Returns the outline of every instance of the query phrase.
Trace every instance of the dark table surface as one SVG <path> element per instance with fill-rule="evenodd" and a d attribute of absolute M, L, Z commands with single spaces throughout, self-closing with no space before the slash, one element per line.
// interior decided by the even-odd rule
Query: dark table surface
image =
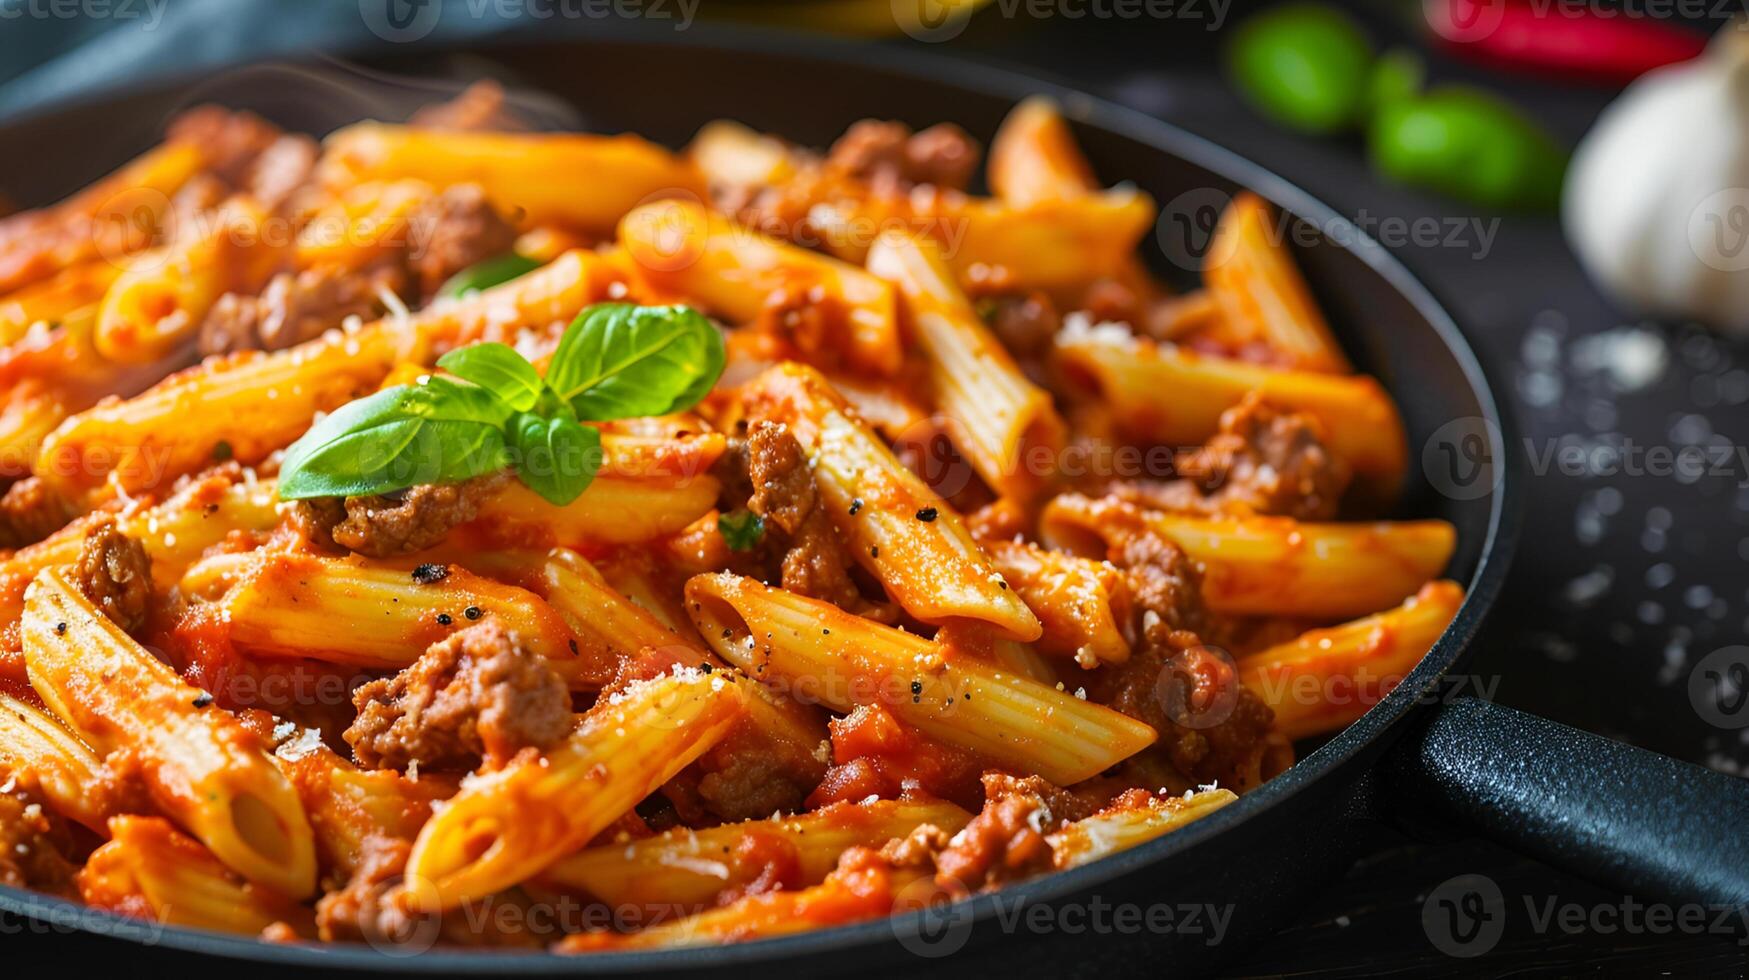
<path fill-rule="evenodd" d="M 1243 12 L 1206 0 L 1175 5 L 1170 19 L 1032 18 L 1026 5 L 996 3 L 936 50 L 1046 73 L 1142 109 L 1249 156 L 1304 187 L 1382 239 L 1443 299 L 1472 339 L 1500 393 L 1514 404 L 1531 458 L 1525 540 L 1499 614 L 1482 639 L 1470 671 L 1500 702 L 1727 772 L 1742 773 L 1749 762 L 1749 733 L 1709 725 L 1688 697 L 1687 677 L 1708 651 L 1744 641 L 1749 625 L 1749 475 L 1742 466 L 1692 479 L 1607 463 L 1630 447 L 1740 446 L 1749 431 L 1749 350 L 1688 325 L 1642 322 L 1613 307 L 1585 280 L 1552 217 L 1500 217 L 1383 184 L 1370 176 L 1359 141 L 1299 139 L 1268 125 L 1237 101 L 1219 73 L 1218 46 Z M 1573 930 L 1538 924 L 1541 910 L 1575 904 L 1588 910 L 1620 908 L 1625 899 L 1484 842 L 1387 839 L 1272 941 L 1234 962 L 1234 975 L 1621 974 L 1738 975 L 1749 951 L 1719 933 L 1660 936 L 1598 920 Z M 1465 874 L 1483 874 L 1499 885 L 1511 909 L 1504 938 L 1484 956 L 1459 961 L 1436 950 L 1422 924 L 1423 902 L 1444 881 Z M 1612 93 L 1483 73 L 1433 57 L 1434 81 L 1476 81 L 1507 93 L 1569 141 L 1581 135 Z M 1555 446 L 1579 445 L 1604 464 L 1587 474 L 1533 464 Z M 1407 21 L 1370 16 L 1382 38 L 1408 42 Z M 1439 229 L 1438 242 L 1388 239 L 1414 227 Z"/>

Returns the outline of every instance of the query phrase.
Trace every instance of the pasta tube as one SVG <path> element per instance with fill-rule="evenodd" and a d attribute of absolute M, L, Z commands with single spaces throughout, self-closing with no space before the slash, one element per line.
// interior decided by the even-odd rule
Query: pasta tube
<path fill-rule="evenodd" d="M 1140 806 L 1115 805 L 1097 814 L 1068 824 L 1047 838 L 1052 847 L 1055 866 L 1059 869 L 1073 868 L 1141 844 L 1191 823 L 1237 800 L 1234 792 L 1224 789 L 1206 789 L 1193 795 L 1179 796 L 1152 796 Z"/>
<path fill-rule="evenodd" d="M 1254 193 L 1237 194 L 1224 212 L 1209 244 L 1203 272 L 1207 288 L 1220 306 L 1225 326 L 1246 339 L 1260 340 L 1290 357 L 1296 366 L 1306 371 L 1347 372 L 1352 369 L 1312 296 L 1308 286 L 1272 228 L 1269 206 Z"/>
<path fill-rule="evenodd" d="M 945 416 L 948 432 L 985 483 L 1003 495 L 1025 497 L 1051 478 L 1066 436 L 1066 426 L 1053 407 L 1050 395 L 1026 377 L 1004 347 L 972 309 L 932 240 L 890 232 L 878 241 L 868 256 L 869 271 L 895 284 L 905 301 L 910 325 L 928 356 L 931 380 L 939 412 Z"/>
<path fill-rule="evenodd" d="M 904 837 L 921 824 L 931 824 L 952 835 L 965 826 L 972 816 L 954 804 L 937 801 L 879 800 L 861 803 L 837 803 L 797 816 L 749 821 L 699 830 L 681 829 L 623 845 L 611 844 L 588 849 L 557 862 L 542 875 L 543 882 L 582 891 L 612 906 L 708 906 L 720 893 L 748 882 L 767 866 L 758 856 L 777 853 L 793 859 L 794 878 L 783 883 L 788 888 L 818 884 L 834 869 L 843 851 L 852 846 L 878 847 L 890 839 Z"/>
<path fill-rule="evenodd" d="M 366 122 L 344 128 L 327 137 L 319 178 L 330 186 L 345 186 L 369 180 L 417 179 L 439 187 L 477 182 L 500 211 L 521 215 L 530 223 L 565 225 L 596 236 L 610 236 L 620 218 L 639 204 L 660 196 L 687 195 L 701 200 L 708 192 L 695 168 L 664 149 L 635 136 L 441 131 Z M 587 180 L 568 179 L 567 175 L 587 175 Z"/>
<path fill-rule="evenodd" d="M 74 587 L 62 568 L 43 571 L 28 590 L 22 628 L 24 653 L 30 682 L 50 708 L 100 754 L 126 749 L 139 753 L 147 790 L 159 809 L 205 844 L 222 863 L 249 879 L 297 899 L 310 895 L 315 888 L 316 866 L 311 830 L 295 791 L 235 716 L 212 706 L 212 697 L 189 684 L 127 636 Z"/>
<path fill-rule="evenodd" d="M 298 656 L 377 669 L 399 669 L 410 665 L 431 645 L 489 615 L 511 630 L 575 689 L 595 689 L 611 677 L 615 662 L 609 652 L 578 647 L 562 616 L 530 591 L 489 580 L 452 566 L 438 582 L 423 582 L 405 569 L 365 563 L 359 560 L 276 553 L 260 555 L 253 569 L 222 600 L 231 642 L 245 650 L 279 656 Z M 350 624 L 347 630 L 335 631 L 334 623 Z"/>
<path fill-rule="evenodd" d="M 413 910 L 434 913 L 499 891 L 534 875 L 587 842 L 723 738 L 740 718 L 742 698 L 734 689 L 735 680 L 723 672 L 681 671 L 635 684 L 591 710 L 566 742 L 537 758 L 521 757 L 505 768 L 473 778 L 422 830 L 410 855 L 402 901 Z"/>
<path fill-rule="evenodd" d="M 1160 511 L 1144 511 L 1116 501 L 1064 495 L 1049 503 L 1040 521 L 1045 539 L 1085 553 L 1102 551 L 1142 526 L 1177 545 L 1204 569 L 1203 598 L 1218 613 L 1336 619 L 1364 615 L 1399 603 L 1444 569 L 1455 547 L 1455 528 L 1441 520 L 1356 523 L 1299 522 L 1286 517 L 1208 517 Z"/>
<path fill-rule="evenodd" d="M 36 789 L 54 811 L 70 818 L 99 833 L 105 833 L 110 806 L 103 796 L 100 784 L 102 761 L 55 717 L 33 705 L 0 690 L 0 776 L 19 779 Z"/>
<path fill-rule="evenodd" d="M 1196 446 L 1218 430 L 1220 414 L 1257 390 L 1269 404 L 1281 410 L 1306 413 L 1319 420 L 1329 448 L 1382 495 L 1394 495 L 1407 468 L 1407 444 L 1402 419 L 1386 390 L 1372 377 L 1331 375 L 1307 371 L 1287 371 L 1193 352 L 1170 344 L 1162 344 L 1097 330 L 1060 333 L 1056 350 L 1064 366 L 1092 383 L 1124 432 L 1137 439 L 1174 446 Z"/>
<path fill-rule="evenodd" d="M 882 583 L 889 595 L 914 617 L 937 624 L 957 617 L 988 623 L 1007 638 L 1031 642 L 1043 632 L 1036 617 L 1010 588 L 972 539 L 961 516 L 903 465 L 867 425 L 851 414 L 846 403 L 815 370 L 788 363 L 763 374 L 750 385 L 749 399 L 754 414 L 786 424 L 812 460 L 820 497 L 856 560 Z"/>
<path fill-rule="evenodd" d="M 902 721 L 936 739 L 980 754 L 998 763 L 1066 786 L 1097 774 L 1153 743 L 1156 733 L 1144 723 L 979 660 L 950 656 L 929 640 L 846 613 L 832 605 L 785 592 L 730 573 L 696 575 L 687 585 L 688 606 L 702 634 L 721 657 L 765 683 L 783 683 L 793 698 L 847 712 L 862 703 L 878 703 Z"/>
<path fill-rule="evenodd" d="M 830 311 L 832 336 L 854 368 L 887 376 L 898 371 L 902 358 L 893 286 L 861 269 L 766 236 L 692 202 L 666 201 L 642 206 L 621 221 L 619 237 L 626 252 L 650 282 L 692 298 L 707 309 L 735 322 L 750 323 L 772 308 L 774 297 L 804 299 L 816 310 Z"/>
<path fill-rule="evenodd" d="M 1353 722 L 1395 686 L 1423 658 L 1451 622 L 1463 600 L 1463 590 L 1455 581 L 1431 581 L 1395 608 L 1340 625 L 1310 631 L 1293 640 L 1244 657 L 1238 663 L 1241 680 L 1274 709 L 1276 726 L 1287 738 L 1296 739 L 1338 730 Z"/>
<path fill-rule="evenodd" d="M 307 936 L 315 934 L 309 910 L 255 884 L 236 879 L 201 843 L 183 834 L 162 818 L 145 816 L 117 816 L 109 825 L 110 841 L 97 849 L 77 878 L 82 898 L 90 905 L 128 915 L 146 915 L 161 923 L 254 936 L 278 922 L 290 925 L 296 933 Z"/>

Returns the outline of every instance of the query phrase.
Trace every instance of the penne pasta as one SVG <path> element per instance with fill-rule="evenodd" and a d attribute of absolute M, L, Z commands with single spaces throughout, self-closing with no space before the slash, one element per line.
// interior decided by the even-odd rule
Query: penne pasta
<path fill-rule="evenodd" d="M 408 862 L 402 901 L 415 911 L 434 912 L 489 895 L 522 881 L 582 846 L 726 735 L 741 715 L 742 696 L 734 689 L 736 681 L 723 672 L 681 671 L 637 683 L 594 707 L 566 742 L 538 758 L 517 760 L 504 769 L 474 777 L 421 831 Z"/>
<path fill-rule="evenodd" d="M 887 376 L 898 371 L 902 356 L 893 286 L 861 269 L 768 237 L 689 201 L 665 201 L 642 206 L 620 222 L 620 241 L 645 278 L 660 288 L 675 291 L 697 300 L 708 310 L 736 323 L 751 323 L 765 316 L 782 316 L 784 302 L 806 302 L 826 321 L 822 338 L 799 341 L 807 352 L 819 355 L 840 350 L 851 367 Z"/>
<path fill-rule="evenodd" d="M 451 567 L 439 581 L 425 583 L 405 569 L 365 563 L 357 559 L 333 559 L 305 555 L 262 553 L 251 570 L 222 600 L 229 640 L 241 649 L 267 655 L 303 657 L 376 669 L 399 669 L 412 664 L 427 647 L 489 615 L 501 621 L 575 689 L 595 689 L 610 678 L 615 664 L 610 652 L 577 645 L 563 618 L 535 594 Z M 335 622 L 352 624 L 348 630 L 335 634 Z"/>
<path fill-rule="evenodd" d="M 1282 517 L 1211 517 L 1143 510 L 1117 501 L 1064 495 L 1050 502 L 1040 521 L 1045 540 L 1084 553 L 1104 553 L 1105 548 L 1138 531 L 1155 533 L 1176 545 L 1204 569 L 1203 597 L 1212 611 L 1231 614 L 1337 619 L 1363 615 L 1397 604 L 1445 569 L 1455 546 L 1455 528 L 1441 520 L 1357 523 L 1301 522 Z"/>
<path fill-rule="evenodd" d="M 1030 642 L 1042 634 L 1038 619 L 1010 589 L 973 540 L 961 517 L 907 468 L 865 423 L 851 415 L 845 402 L 818 373 L 796 364 L 771 370 L 752 383 L 750 397 L 755 415 L 785 424 L 811 458 L 820 495 L 856 561 L 879 580 L 889 595 L 914 617 L 936 624 L 959 617 L 987 623 L 1009 638 Z"/>
<path fill-rule="evenodd" d="M 1309 631 L 1295 639 L 1246 656 L 1238 662 L 1241 679 L 1274 710 L 1277 725 L 1286 738 L 1295 739 L 1336 731 L 1355 721 L 1395 686 L 1424 657 L 1452 621 L 1465 593 L 1455 581 L 1429 581 L 1399 606 L 1346 624 Z"/>
<path fill-rule="evenodd" d="M 124 509 L 117 519 L 120 532 L 141 543 L 152 563 L 154 585 L 167 590 L 208 549 L 222 542 L 235 531 L 267 531 L 279 522 L 278 507 L 273 481 L 256 481 L 251 474 L 235 481 L 226 474 L 218 473 L 191 481 L 161 505 L 153 506 L 138 505 Z M 75 521 L 42 541 L 26 546 L 0 562 L 0 615 L 14 620 L 22 614 L 25 590 L 40 570 L 77 561 L 87 528 L 85 521 Z"/>
<path fill-rule="evenodd" d="M 67 267 L 96 260 L 108 260 L 149 246 L 161 233 L 175 194 L 209 162 L 204 148 L 182 139 L 158 145 L 110 175 L 50 209 L 13 216 L 0 225 L 0 295 L 51 277 Z"/>
<path fill-rule="evenodd" d="M 105 403 L 69 419 L 45 441 L 35 463 L 35 472 L 74 492 L 91 492 L 106 483 L 120 493 L 139 493 L 165 484 L 212 461 L 216 452 L 252 465 L 296 440 L 319 412 L 329 411 L 375 388 L 400 360 L 428 358 L 433 351 L 492 338 L 508 326 L 541 325 L 568 320 L 592 299 L 604 296 L 614 277 L 610 269 L 592 253 L 571 252 L 529 275 L 469 297 L 438 302 L 407 321 L 386 320 L 274 353 L 251 352 L 214 359 L 166 379 L 135 398 Z"/>
<path fill-rule="evenodd" d="M 591 658 L 609 662 L 625 661 L 646 648 L 680 647 L 692 649 L 693 645 L 684 635 L 665 625 L 652 614 L 614 590 L 595 567 L 575 552 L 565 549 L 554 549 L 539 567 L 540 589 L 547 601 L 569 624 L 581 647 L 589 652 Z"/>
<path fill-rule="evenodd" d="M 965 826 L 972 816 L 954 804 L 937 801 L 879 800 L 861 803 L 836 803 L 805 814 L 722 825 L 701 830 L 683 829 L 628 843 L 595 846 L 559 861 L 541 875 L 543 883 L 580 891 L 616 907 L 707 907 L 722 893 L 747 884 L 776 861 L 794 870 L 782 883 L 785 888 L 807 887 L 826 879 L 845 850 L 853 846 L 879 847 L 890 839 L 903 838 L 919 825 L 930 824 L 951 835 Z"/>
<path fill-rule="evenodd" d="M 906 903 L 917 893 L 933 899 L 936 891 L 925 873 L 915 868 L 894 868 L 869 854 L 870 859 L 833 872 L 820 884 L 797 890 L 781 890 L 748 896 L 731 904 L 680 919 L 658 923 L 631 934 L 595 932 L 575 934 L 560 944 L 557 951 L 572 953 L 595 951 L 709 946 L 771 938 L 903 912 L 916 907 Z"/>
<path fill-rule="evenodd" d="M 759 133 L 739 123 L 728 120 L 715 120 L 701 127 L 686 149 L 686 157 L 712 185 L 735 186 L 779 184 L 795 176 L 796 168 L 792 152 L 780 140 Z"/>
<path fill-rule="evenodd" d="M 77 313 L 97 305 L 121 272 L 120 264 L 105 261 L 90 261 L 67 267 L 45 281 L 0 297 L 0 345 L 8 345 L 20 340 L 31 327 L 39 323 L 52 326 Z"/>
<path fill-rule="evenodd" d="M 720 656 L 762 682 L 784 684 L 792 698 L 846 712 L 863 703 L 878 703 L 900 720 L 934 738 L 1065 786 L 1092 777 L 1154 742 L 1154 730 L 1112 710 L 976 660 L 944 656 L 943 650 L 929 640 L 846 613 L 831 605 L 774 589 L 729 573 L 695 576 L 686 587 L 689 609 L 702 634 Z"/>
<path fill-rule="evenodd" d="M 314 891 L 316 868 L 310 827 L 294 790 L 236 718 L 212 706 L 213 697 L 189 684 L 127 636 L 76 589 L 61 568 L 42 571 L 27 592 L 22 632 L 25 660 L 31 683 L 50 709 L 100 754 L 126 748 L 138 754 L 148 793 L 158 808 L 209 848 L 218 859 L 244 877 L 298 899 Z"/>
<path fill-rule="evenodd" d="M 1145 802 L 1132 806 L 1114 805 L 1092 816 L 1067 824 L 1047 838 L 1052 847 L 1055 866 L 1060 869 L 1077 867 L 1154 839 L 1203 817 L 1237 800 L 1237 796 L 1229 790 L 1216 788 L 1180 796 L 1149 796 Z"/>
<path fill-rule="evenodd" d="M 1003 200 L 1019 205 L 1080 197 L 1097 185 L 1097 179 L 1053 102 L 1041 95 L 1022 100 L 1005 118 L 990 146 L 988 165 L 988 181 L 993 192 Z"/>
<path fill-rule="evenodd" d="M 1052 478 L 1067 434 L 1048 393 L 1024 376 L 1012 357 L 972 309 L 934 243 L 916 236 L 888 233 L 878 241 L 868 256 L 869 271 L 893 283 L 904 298 L 911 328 L 927 354 L 936 403 L 953 440 L 988 486 L 1004 495 L 1026 497 Z"/>
<path fill-rule="evenodd" d="M 78 881 L 82 898 L 90 905 L 128 915 L 146 917 L 160 923 L 254 936 L 279 923 L 290 926 L 294 934 L 308 936 L 315 934 L 309 910 L 257 884 L 238 879 L 199 842 L 177 831 L 167 820 L 149 816 L 117 816 L 109 824 L 110 840 L 92 854 Z"/>
<path fill-rule="evenodd" d="M 99 833 L 104 833 L 111 808 L 101 785 L 102 760 L 47 711 L 0 690 L 0 778 L 16 779 L 39 792 L 51 809 Z"/>
<path fill-rule="evenodd" d="M 382 838 L 412 841 L 431 814 L 433 806 L 456 791 L 455 781 L 440 774 L 423 774 L 416 781 L 392 770 L 361 770 L 323 745 L 314 731 L 307 731 L 304 735 L 279 747 L 273 758 L 295 788 L 307 812 L 324 866 L 349 877 L 365 866 L 371 841 Z"/>
<path fill-rule="evenodd" d="M 202 322 L 215 303 L 228 291 L 252 295 L 260 290 L 280 264 L 291 257 L 291 244 L 270 230 L 267 211 L 248 197 L 233 197 L 177 242 L 133 256 L 103 297 L 94 334 L 95 347 L 106 359 L 127 363 L 158 360 L 192 344 Z"/>
<path fill-rule="evenodd" d="M 1127 661 L 1132 649 L 1119 624 L 1127 619 L 1127 599 L 1116 568 L 1109 564 L 1021 542 L 991 541 L 983 545 L 993 564 L 1042 623 L 1043 632 L 1035 645 L 1039 650 L 1057 656 L 1074 658 L 1085 669 L 1101 663 L 1115 664 Z"/>
<path fill-rule="evenodd" d="M 643 202 L 663 196 L 703 197 L 707 188 L 691 165 L 661 148 L 635 136 L 483 132 L 450 132 L 363 122 L 340 130 L 327 137 L 320 179 L 328 185 L 341 187 L 363 181 L 413 179 L 441 187 L 462 183 L 479 183 L 500 211 L 521 215 L 532 224 L 558 224 L 599 236 L 610 235 L 622 216 Z M 588 174 L 588 180 L 579 184 L 565 175 Z"/>
<path fill-rule="evenodd" d="M 1057 356 L 1064 366 L 1092 383 L 1126 434 L 1134 438 L 1172 446 L 1196 446 L 1217 430 L 1220 414 L 1252 391 L 1260 392 L 1267 403 L 1281 410 L 1307 413 L 1321 423 L 1328 446 L 1381 496 L 1394 496 L 1407 468 L 1407 445 L 1402 420 L 1388 395 L 1375 379 L 1362 376 L 1336 376 L 1307 371 L 1286 371 L 1193 352 L 1096 328 L 1080 332 L 1066 331 L 1058 337 Z"/>
<path fill-rule="evenodd" d="M 821 152 L 723 120 L 703 127 L 679 156 L 641 138 L 541 131 L 558 115 L 485 82 L 398 125 L 364 120 L 316 140 L 210 106 L 177 119 L 168 142 L 56 206 L 0 218 L 0 822 L 0 877 L 122 915 L 276 941 L 365 942 L 396 955 L 436 944 L 579 952 L 695 946 L 780 936 L 933 906 L 1098 861 L 1189 824 L 1292 765 L 1293 743 L 1354 721 L 1434 645 L 1464 599 L 1444 574 L 1456 533 L 1446 522 L 1337 523 L 1344 510 L 1384 514 L 1410 470 L 1404 421 L 1378 382 L 1353 373 L 1259 197 L 1242 192 L 1222 218 L 1200 285 L 1175 296 L 1143 264 L 1157 209 L 1134 185 L 1102 186 L 1067 117 L 1044 97 L 1021 102 L 996 131 L 981 197 L 975 133 L 866 119 Z"/>
<path fill-rule="evenodd" d="M 1274 227 L 1268 205 L 1258 195 L 1246 191 L 1236 196 L 1222 214 L 1205 256 L 1204 275 L 1209 291 L 1220 307 L 1224 326 L 1240 340 L 1261 341 L 1280 352 L 1301 370 L 1344 373 L 1352 370 Z"/>
<path fill-rule="evenodd" d="M 925 873 L 914 867 L 895 868 L 868 854 L 869 859 L 835 871 L 820 884 L 797 890 L 781 890 L 748 896 L 729 905 L 672 921 L 662 922 L 631 934 L 595 932 L 576 934 L 560 944 L 557 951 L 575 953 L 591 951 L 712 946 L 784 936 L 803 931 L 899 913 L 917 907 L 906 902 L 918 893 L 933 899 L 936 891 Z"/>

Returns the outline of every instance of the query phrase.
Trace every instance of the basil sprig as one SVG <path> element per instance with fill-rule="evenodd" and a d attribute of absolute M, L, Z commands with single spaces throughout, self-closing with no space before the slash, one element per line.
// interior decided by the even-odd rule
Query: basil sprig
<path fill-rule="evenodd" d="M 601 462 L 600 433 L 580 422 L 666 414 L 692 407 L 709 392 L 724 368 L 723 338 L 702 314 L 685 306 L 644 307 L 627 304 L 599 304 L 583 311 L 566 330 L 543 378 L 515 349 L 495 342 L 456 349 L 437 362 L 449 374 L 428 377 L 421 384 L 392 387 L 348 404 L 323 419 L 287 450 L 280 471 L 279 494 L 282 499 L 385 494 L 426 483 L 454 483 L 510 466 L 522 482 L 554 505 L 568 504 L 587 488 Z"/>
<path fill-rule="evenodd" d="M 511 252 L 481 261 L 463 269 L 453 275 L 440 286 L 436 296 L 440 298 L 458 298 L 493 287 L 520 277 L 542 266 L 540 261 L 517 253 Z"/>

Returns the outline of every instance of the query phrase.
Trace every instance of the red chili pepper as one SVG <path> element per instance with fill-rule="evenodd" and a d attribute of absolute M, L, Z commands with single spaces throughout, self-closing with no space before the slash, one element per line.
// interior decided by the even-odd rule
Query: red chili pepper
<path fill-rule="evenodd" d="M 1429 26 L 1447 49 L 1461 56 L 1498 67 L 1542 73 L 1576 80 L 1625 83 L 1652 69 L 1696 57 L 1703 51 L 1707 38 L 1696 32 L 1653 19 L 1603 9 L 1586 0 L 1425 0 L 1424 13 Z"/>

